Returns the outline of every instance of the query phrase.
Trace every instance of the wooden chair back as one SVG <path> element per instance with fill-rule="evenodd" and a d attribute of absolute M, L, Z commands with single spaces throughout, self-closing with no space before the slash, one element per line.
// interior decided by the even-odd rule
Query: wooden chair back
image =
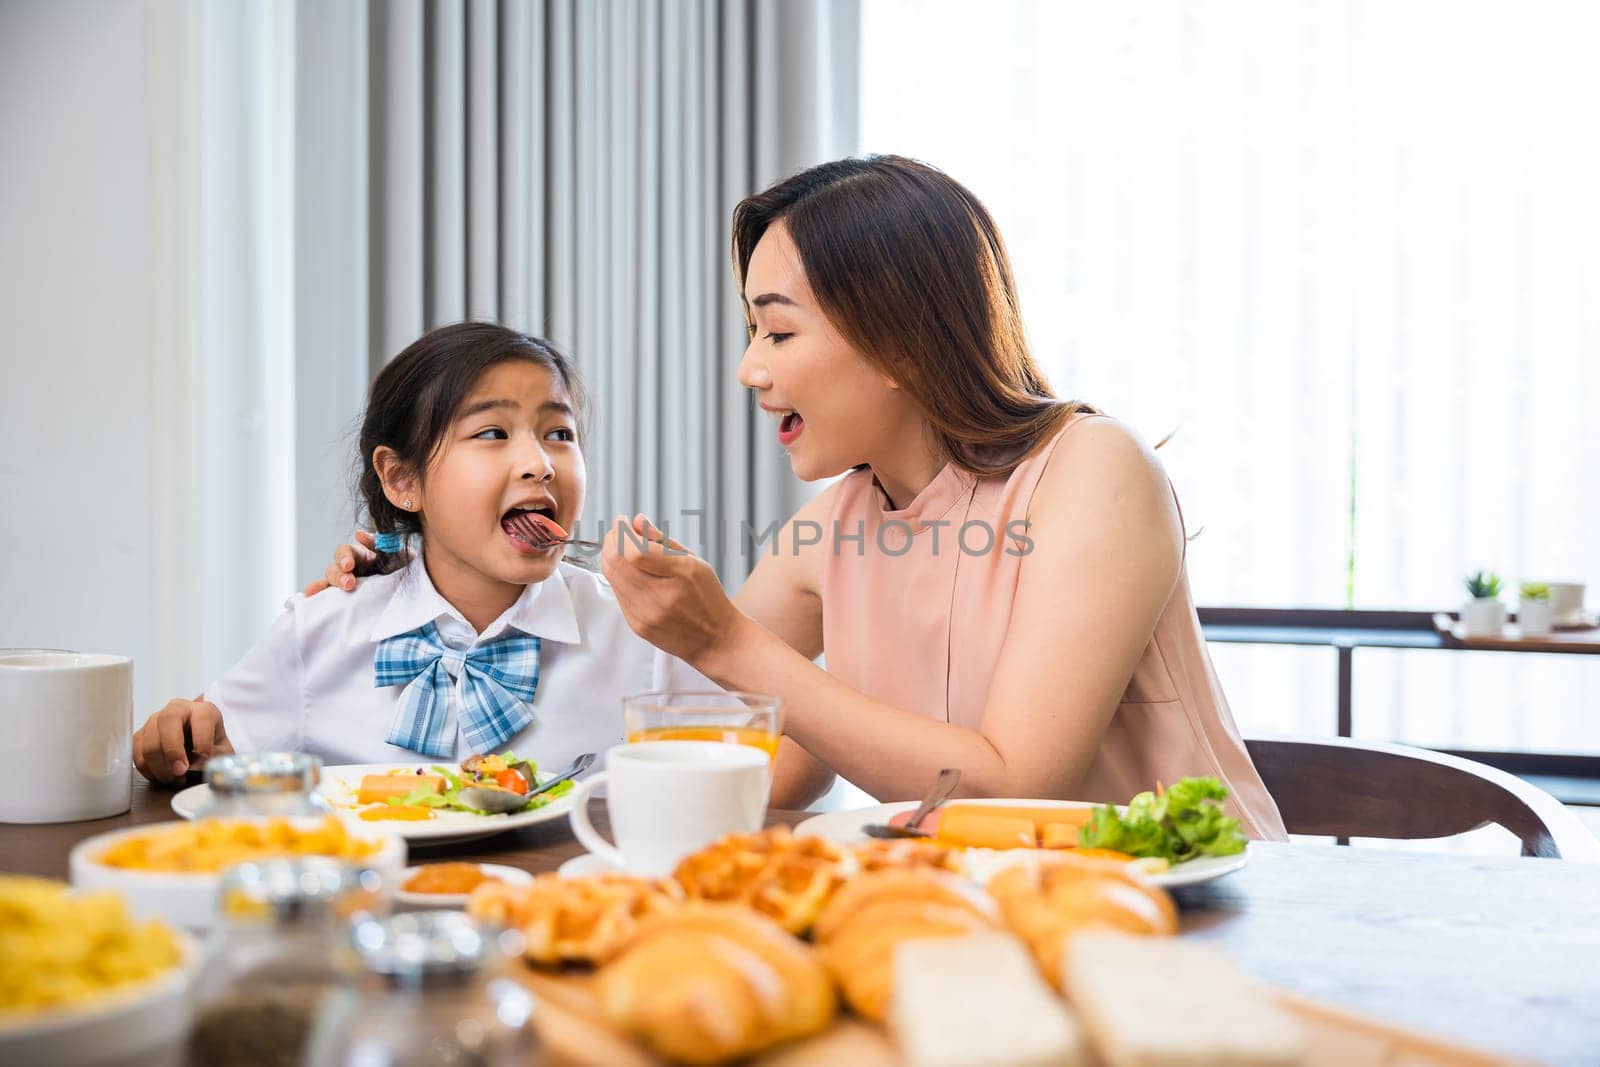
<path fill-rule="evenodd" d="M 1333 738 L 1262 737 L 1246 740 L 1246 745 L 1291 834 L 1398 839 L 1438 838 L 1469 831 L 1489 823 L 1500 825 L 1520 839 L 1523 855 L 1600 861 L 1600 841 L 1581 820 L 1548 793 L 1508 773 L 1471 760 L 1404 745 Z"/>

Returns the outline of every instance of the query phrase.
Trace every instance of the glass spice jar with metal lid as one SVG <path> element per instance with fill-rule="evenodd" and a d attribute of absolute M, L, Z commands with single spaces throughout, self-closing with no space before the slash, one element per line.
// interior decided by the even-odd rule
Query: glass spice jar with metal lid
<path fill-rule="evenodd" d="M 333 812 L 332 804 L 316 790 L 320 775 L 321 760 L 305 753 L 269 752 L 252 754 L 215 756 L 207 761 L 204 769 L 207 797 L 197 813 L 198 818 L 319 817 Z"/>
<path fill-rule="evenodd" d="M 385 904 L 378 872 L 318 856 L 240 864 L 221 877 L 218 924 L 213 932 L 210 957 L 200 990 L 190 1045 L 190 1062 L 215 1067 L 287 1067 L 302 1064 L 308 1039 L 320 1007 L 343 982 L 335 957 L 352 920 L 379 912 Z"/>
<path fill-rule="evenodd" d="M 521 936 L 479 924 L 461 911 L 422 911 L 357 922 L 352 930 L 347 966 L 359 969 L 359 984 L 332 997 L 321 1016 L 306 1061 L 313 1067 L 512 1067 L 528 1067 L 545 1062 L 534 1022 L 534 999 L 528 990 L 504 972 L 521 953 Z"/>

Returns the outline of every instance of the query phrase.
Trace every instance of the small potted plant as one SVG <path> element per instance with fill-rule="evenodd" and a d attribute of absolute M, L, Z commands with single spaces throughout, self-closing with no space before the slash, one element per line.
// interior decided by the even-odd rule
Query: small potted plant
<path fill-rule="evenodd" d="M 1521 633 L 1525 636 L 1545 635 L 1551 632 L 1553 620 L 1549 584 L 1537 582 L 1523 582 L 1520 586 L 1520 599 L 1517 619 Z"/>
<path fill-rule="evenodd" d="M 1501 588 L 1501 580 L 1495 573 L 1481 570 L 1465 578 L 1465 587 L 1471 598 L 1462 606 L 1461 615 L 1466 636 L 1496 636 L 1500 634 L 1506 620 L 1505 605 L 1498 599 Z"/>

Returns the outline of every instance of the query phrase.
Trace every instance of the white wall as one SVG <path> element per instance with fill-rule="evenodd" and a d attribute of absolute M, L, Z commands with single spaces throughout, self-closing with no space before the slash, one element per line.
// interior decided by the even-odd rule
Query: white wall
<path fill-rule="evenodd" d="M 135 658 L 138 708 L 155 700 L 151 670 L 153 603 L 146 410 L 150 367 L 147 282 L 144 4 L 139 0 L 51 4 L 0 0 L 0 371 L 0 646 L 37 645 L 129 654 Z"/>
<path fill-rule="evenodd" d="M 236 660 L 351 527 L 343 491 L 296 507 L 292 275 L 287 254 L 293 226 L 293 3 L 238 4 L 227 0 L 0 0 L 0 321 L 6 385 L 0 403 L 0 645 L 40 645 L 125 653 L 135 657 L 136 708 L 145 715 L 169 697 L 197 691 Z M 313 566 L 294 559 L 300 534 L 322 545 Z M 318 448 L 329 435 L 319 422 L 302 429 Z"/>

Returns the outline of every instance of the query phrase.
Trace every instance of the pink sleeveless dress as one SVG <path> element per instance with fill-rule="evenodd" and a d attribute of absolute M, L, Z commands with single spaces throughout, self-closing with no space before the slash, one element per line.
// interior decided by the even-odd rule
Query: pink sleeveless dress
<path fill-rule="evenodd" d="M 999 543 L 985 552 L 985 528 L 1004 538 L 1008 530 L 1021 532 L 1037 484 L 1057 443 L 1086 417 L 1075 418 L 1005 478 L 976 478 L 951 463 L 904 510 L 886 510 L 887 500 L 868 469 L 853 472 L 840 482 L 829 528 L 845 535 L 825 557 L 822 594 L 825 661 L 829 672 L 874 699 L 973 730 L 978 729 L 1010 619 L 1023 556 Z M 1136 793 L 1189 776 L 1216 776 L 1230 789 L 1229 806 L 1251 838 L 1285 840 L 1282 818 L 1248 755 L 1210 661 L 1192 598 L 1185 566 L 1106 731 L 1086 777 L 1071 799 L 1122 803 Z"/>

